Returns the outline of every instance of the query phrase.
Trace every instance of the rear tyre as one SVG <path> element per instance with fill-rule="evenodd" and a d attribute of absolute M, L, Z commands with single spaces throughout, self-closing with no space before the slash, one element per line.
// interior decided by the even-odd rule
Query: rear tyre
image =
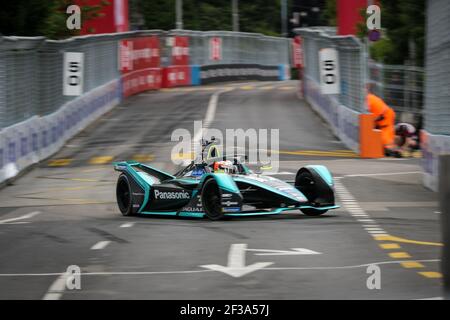
<path fill-rule="evenodd" d="M 214 221 L 222 219 L 224 216 L 222 210 L 221 199 L 221 195 L 219 187 L 215 179 L 208 179 L 204 184 L 202 190 L 202 200 L 201 198 L 203 209 L 209 219 Z"/>
<path fill-rule="evenodd" d="M 129 181 L 126 175 L 122 174 L 121 176 L 120 174 L 117 184 L 116 191 L 116 195 L 118 206 L 123 216 L 129 216 L 133 214 L 132 211 L 132 204 L 131 189 Z"/>

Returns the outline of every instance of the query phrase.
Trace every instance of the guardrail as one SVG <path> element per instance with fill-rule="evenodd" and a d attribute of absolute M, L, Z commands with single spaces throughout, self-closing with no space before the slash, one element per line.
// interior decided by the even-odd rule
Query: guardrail
<path fill-rule="evenodd" d="M 388 105 L 394 109 L 400 121 L 414 124 L 416 127 L 420 125 L 423 111 L 423 99 L 425 76 L 425 72 L 424 68 L 411 66 L 395 65 L 388 65 L 369 61 L 369 80 L 373 85 L 374 93 L 383 99 Z"/>
<path fill-rule="evenodd" d="M 376 158 L 384 156 L 380 130 L 374 130 L 374 122 L 371 115 L 366 113 L 365 85 L 367 81 L 367 54 L 362 43 L 355 36 L 339 36 L 333 35 L 333 30 L 317 27 L 313 28 L 302 28 L 294 30 L 301 38 L 303 57 L 304 62 L 301 93 L 315 111 L 327 121 L 335 135 L 343 141 L 346 146 L 366 158 Z M 335 94 L 324 94 L 321 87 L 324 82 L 319 55 L 321 51 L 327 49 L 335 49 L 337 53 L 337 60 L 331 63 L 337 67 L 340 80 L 338 84 L 339 92 Z"/>
<path fill-rule="evenodd" d="M 166 87 L 197 85 L 230 80 L 283 80 L 289 78 L 290 42 L 285 38 L 269 37 L 257 34 L 217 31 L 205 32 L 178 30 L 165 31 L 159 30 L 148 30 L 122 33 L 75 37 L 60 41 L 48 40 L 42 37 L 31 38 L 17 37 L 0 37 L 0 182 L 16 176 L 21 170 L 50 156 L 63 146 L 65 142 L 128 96 L 144 91 Z M 78 96 L 63 95 L 63 88 L 68 85 L 64 68 L 66 53 L 82 53 L 82 63 L 77 61 L 77 80 L 75 84 L 83 93 Z"/>

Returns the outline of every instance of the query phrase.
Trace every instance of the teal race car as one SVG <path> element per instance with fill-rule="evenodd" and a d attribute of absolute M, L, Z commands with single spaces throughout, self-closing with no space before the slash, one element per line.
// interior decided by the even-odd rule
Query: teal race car
<path fill-rule="evenodd" d="M 333 179 L 327 168 L 319 165 L 306 166 L 298 170 L 294 181 L 287 182 L 268 175 L 253 172 L 245 163 L 246 157 L 241 155 L 219 156 L 215 151 L 214 142 L 203 142 L 202 156 L 200 160 L 191 162 L 179 171 L 173 174 L 167 173 L 147 165 L 138 162 L 126 161 L 114 163 L 114 169 L 120 172 L 116 189 L 116 195 L 118 206 L 122 214 L 126 216 L 139 214 L 148 215 L 163 215 L 193 217 L 207 217 L 212 220 L 218 220 L 225 217 L 279 214 L 286 211 L 299 210 L 309 216 L 318 216 L 332 209 L 339 208 L 335 203 Z"/>

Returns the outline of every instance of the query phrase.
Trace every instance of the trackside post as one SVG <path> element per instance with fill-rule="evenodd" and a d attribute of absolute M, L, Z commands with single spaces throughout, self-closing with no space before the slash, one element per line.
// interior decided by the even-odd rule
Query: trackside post
<path fill-rule="evenodd" d="M 450 154 L 442 155 L 439 158 L 439 196 L 441 215 L 442 241 L 444 245 L 442 251 L 441 268 L 443 276 L 444 292 L 444 299 L 450 299 Z"/>

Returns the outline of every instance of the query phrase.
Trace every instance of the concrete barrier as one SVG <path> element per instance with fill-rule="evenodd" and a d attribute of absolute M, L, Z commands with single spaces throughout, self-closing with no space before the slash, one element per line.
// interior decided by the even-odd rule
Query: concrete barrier
<path fill-rule="evenodd" d="M 339 103 L 336 96 L 330 95 L 325 95 L 321 93 L 320 85 L 308 76 L 306 76 L 303 81 L 302 85 L 299 87 L 301 98 L 304 98 L 311 106 L 329 125 L 334 134 L 350 149 L 364 158 L 379 158 L 384 157 L 384 154 L 381 137 L 381 131 L 374 129 L 374 117 L 370 114 L 361 113 L 351 109 Z"/>
<path fill-rule="evenodd" d="M 120 103 L 121 99 L 120 80 L 114 80 L 87 93 L 67 103 L 54 113 L 41 117 L 35 116 L 25 121 L 6 128 L 0 131 L 0 182 L 13 178 L 19 173 L 31 165 L 47 158 L 58 151 L 65 143 L 69 139 L 81 131 L 87 126 L 116 105 Z"/>
<path fill-rule="evenodd" d="M 420 134 L 421 147 L 423 156 L 422 163 L 423 168 L 424 172 L 423 181 L 425 186 L 430 189 L 434 191 L 438 191 L 438 187 L 440 174 L 439 169 L 439 155 L 450 154 L 450 136 L 442 135 L 435 135 L 431 134 L 424 130 L 422 130 Z"/>

